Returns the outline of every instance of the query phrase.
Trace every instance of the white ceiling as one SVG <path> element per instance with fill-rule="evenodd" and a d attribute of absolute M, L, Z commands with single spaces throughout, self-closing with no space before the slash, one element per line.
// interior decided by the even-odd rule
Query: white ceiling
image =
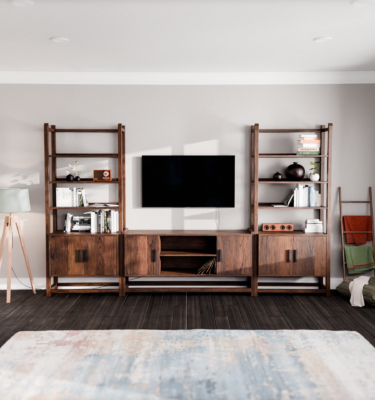
<path fill-rule="evenodd" d="M 363 7 L 354 6 L 351 0 L 110 0 L 34 0 L 34 5 L 27 7 L 17 7 L 8 0 L 0 0 L 0 71 L 33 71 L 154 72 L 199 73 L 272 72 L 375 71 L 375 2 L 368 0 L 369 4 Z M 69 44 L 55 44 L 48 39 L 55 36 L 69 37 Z M 334 40 L 326 43 L 314 43 L 313 38 L 330 35 Z"/>

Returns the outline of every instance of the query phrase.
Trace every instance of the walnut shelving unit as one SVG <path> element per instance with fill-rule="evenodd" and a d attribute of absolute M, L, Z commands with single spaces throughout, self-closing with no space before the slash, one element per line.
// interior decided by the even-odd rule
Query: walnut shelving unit
<path fill-rule="evenodd" d="M 47 123 L 44 126 L 45 176 L 46 251 L 46 292 L 48 298 L 53 293 L 81 293 L 114 292 L 123 295 L 123 288 L 125 281 L 123 270 L 123 242 L 121 238 L 126 226 L 125 171 L 125 126 L 119 123 L 115 129 L 59 129 Z M 81 210 L 115 209 L 119 211 L 119 232 L 110 234 L 106 233 L 71 233 L 67 234 L 57 229 L 57 210 Z M 118 185 L 118 207 L 56 207 L 56 186 L 61 183 L 78 185 L 95 184 L 105 184 Z M 117 158 L 118 178 L 104 182 L 93 181 L 93 179 L 82 179 L 78 181 L 67 181 L 56 177 L 57 167 L 56 162 L 57 158 L 106 158 Z M 57 153 L 57 134 L 65 132 L 76 133 L 110 133 L 117 134 L 118 153 Z M 59 283 L 59 277 L 115 277 L 119 279 L 118 285 L 113 282 L 79 282 Z M 87 289 L 79 289 L 78 286 L 87 287 Z"/>
<path fill-rule="evenodd" d="M 315 129 L 259 129 L 259 123 L 251 126 L 251 200 L 250 229 L 253 233 L 253 251 L 257 251 L 256 262 L 253 266 L 255 270 L 253 279 L 257 281 L 259 276 L 272 277 L 317 277 L 317 283 L 285 283 L 279 282 L 253 283 L 258 292 L 277 293 L 325 293 L 328 297 L 330 293 L 330 252 L 331 222 L 331 181 L 332 159 L 332 124 Z M 258 221 L 259 209 L 278 210 L 299 210 L 303 209 L 318 210 L 320 218 L 323 222 L 324 234 L 306 234 L 302 231 L 286 232 L 259 232 L 259 225 Z M 303 182 L 308 182 L 319 185 L 323 205 L 319 207 L 273 207 L 273 203 L 259 203 L 258 192 L 258 184 L 294 184 Z M 308 180 L 298 181 L 274 181 L 269 178 L 259 178 L 259 158 L 296 159 L 321 159 L 321 174 L 320 181 L 314 182 Z M 321 155 L 300 155 L 289 153 L 259 153 L 259 135 L 268 133 L 288 134 L 295 133 L 319 133 L 321 142 Z M 281 289 L 274 288 L 270 289 L 259 289 L 258 286 L 280 286 L 301 287 L 299 288 Z M 314 289 L 300 288 L 312 286 L 318 287 Z M 292 261 L 291 254 L 292 250 L 294 256 Z"/>

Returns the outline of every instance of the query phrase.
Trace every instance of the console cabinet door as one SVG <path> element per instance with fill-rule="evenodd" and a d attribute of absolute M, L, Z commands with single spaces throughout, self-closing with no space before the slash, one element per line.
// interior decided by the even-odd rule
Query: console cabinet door
<path fill-rule="evenodd" d="M 160 236 L 139 236 L 125 235 L 125 276 L 137 276 L 160 275 Z"/>
<path fill-rule="evenodd" d="M 293 257 L 293 272 L 295 276 L 322 276 L 326 275 L 327 255 L 327 237 L 300 237 L 294 236 Z"/>
<path fill-rule="evenodd" d="M 92 237 L 85 235 L 80 236 L 52 236 L 49 238 L 50 276 L 119 276 L 119 242 L 118 236 L 98 236 Z"/>
<path fill-rule="evenodd" d="M 259 261 L 258 276 L 292 276 L 293 270 L 293 236 L 283 236 L 259 235 Z"/>
<path fill-rule="evenodd" d="M 259 235 L 259 276 L 289 276 L 293 277 L 304 276 L 324 276 L 326 273 L 326 265 L 327 246 L 326 237 L 312 236 L 287 236 Z"/>
<path fill-rule="evenodd" d="M 98 276 L 119 276 L 119 236 L 100 236 L 94 237 L 84 236 L 82 239 L 82 260 L 85 276 L 89 276 L 93 275 Z"/>
<path fill-rule="evenodd" d="M 49 243 L 49 260 L 50 276 L 70 276 L 70 270 L 75 270 L 75 267 L 78 262 L 78 252 L 75 251 L 75 247 L 80 248 L 81 238 L 77 237 L 76 238 L 72 238 L 68 236 L 50 236 L 48 241 Z"/>
<path fill-rule="evenodd" d="M 230 236 L 217 236 L 217 275 L 236 275 L 251 276 L 252 272 L 252 236 L 250 235 L 238 236 L 232 235 Z"/>

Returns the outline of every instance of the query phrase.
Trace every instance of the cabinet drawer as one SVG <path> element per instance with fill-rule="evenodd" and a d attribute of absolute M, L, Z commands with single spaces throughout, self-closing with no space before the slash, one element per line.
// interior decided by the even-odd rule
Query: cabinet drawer
<path fill-rule="evenodd" d="M 56 236 L 49 237 L 49 248 L 50 276 L 119 276 L 119 245 L 118 236 L 101 236 L 91 237 L 86 235 L 81 237 L 77 236 Z"/>
<path fill-rule="evenodd" d="M 289 276 L 293 277 L 304 276 L 323 276 L 326 274 L 327 262 L 327 238 L 320 236 L 307 236 L 309 237 L 288 235 L 283 236 L 259 235 L 259 276 Z"/>

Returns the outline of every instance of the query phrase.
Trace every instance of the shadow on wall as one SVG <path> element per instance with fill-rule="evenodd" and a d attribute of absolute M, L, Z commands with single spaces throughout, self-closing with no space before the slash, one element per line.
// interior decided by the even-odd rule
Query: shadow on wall
<path fill-rule="evenodd" d="M 245 212 L 245 219 L 249 220 L 250 212 L 249 207 L 245 206 L 250 204 L 250 168 L 247 167 L 250 165 L 251 139 L 251 130 L 250 126 L 243 126 L 239 132 L 237 126 L 234 132 L 232 124 L 226 132 L 218 133 L 213 140 L 212 134 L 206 135 L 198 141 L 184 144 L 179 143 L 175 149 L 173 145 L 169 144 L 168 153 L 172 155 L 235 155 L 236 159 L 235 166 L 235 207 L 236 211 L 242 208 Z M 132 209 L 142 209 L 142 157 L 129 155 L 132 159 Z M 216 211 L 202 213 L 194 215 L 185 215 L 185 208 L 171 208 L 170 211 L 172 229 L 186 229 L 184 221 L 189 220 L 205 220 L 210 221 L 215 220 L 217 225 L 218 216 Z M 231 220 L 234 209 L 223 209 L 223 220 Z M 158 143 L 158 147 L 154 150 L 156 155 L 161 155 L 159 151 L 162 147 L 163 143 Z M 148 155 L 152 155 L 152 150 L 148 149 L 142 150 Z M 212 133 L 212 126 L 210 130 Z"/>
<path fill-rule="evenodd" d="M 13 168 L 10 168 L 2 164 L 0 166 L 1 173 L 0 178 L 0 188 L 25 188 L 29 189 L 31 207 L 32 213 L 45 213 L 45 209 L 44 204 L 45 204 L 44 187 L 44 177 L 41 172 L 44 168 L 44 163 L 41 162 L 29 168 L 17 171 Z"/>

